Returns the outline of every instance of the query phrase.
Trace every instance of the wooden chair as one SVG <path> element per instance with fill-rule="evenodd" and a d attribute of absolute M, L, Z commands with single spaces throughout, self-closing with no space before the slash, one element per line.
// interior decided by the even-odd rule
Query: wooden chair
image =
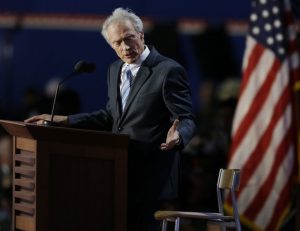
<path fill-rule="evenodd" d="M 157 211 L 154 215 L 156 219 L 162 221 L 162 231 L 166 231 L 167 229 L 168 222 L 175 222 L 175 226 L 174 230 L 179 231 L 181 219 L 203 219 L 210 223 L 217 224 L 221 226 L 223 231 L 225 231 L 227 227 L 232 227 L 239 231 L 241 231 L 241 227 L 239 217 L 236 200 L 235 191 L 237 191 L 239 187 L 240 175 L 240 169 L 220 169 L 219 174 L 217 185 L 217 194 L 218 206 L 219 212 L 215 213 L 209 212 L 196 212 L 174 211 Z M 233 209 L 233 216 L 224 215 L 223 208 L 222 190 L 228 190 L 231 196 Z"/>

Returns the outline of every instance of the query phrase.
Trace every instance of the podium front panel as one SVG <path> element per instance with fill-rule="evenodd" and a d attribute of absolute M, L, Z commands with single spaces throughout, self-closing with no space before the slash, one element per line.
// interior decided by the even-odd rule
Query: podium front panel
<path fill-rule="evenodd" d="M 13 137 L 13 230 L 35 231 L 86 230 L 126 231 L 127 227 L 127 148 L 129 140 L 128 136 L 65 128 L 49 128 L 25 124 L 21 122 L 1 120 L 1 124 Z"/>

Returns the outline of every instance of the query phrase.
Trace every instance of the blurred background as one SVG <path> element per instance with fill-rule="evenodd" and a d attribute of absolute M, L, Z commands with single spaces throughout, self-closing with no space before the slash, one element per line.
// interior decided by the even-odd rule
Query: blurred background
<path fill-rule="evenodd" d="M 36 114 L 51 112 L 52 99 L 57 83 L 72 71 L 74 64 L 81 60 L 95 63 L 98 67 L 94 73 L 73 77 L 64 84 L 58 98 L 57 114 L 70 114 L 80 112 L 89 112 L 104 107 L 107 99 L 106 78 L 107 66 L 118 58 L 101 36 L 100 31 L 103 19 L 118 7 L 130 8 L 144 20 L 146 44 L 154 45 L 161 53 L 178 61 L 186 68 L 190 79 L 194 110 L 199 122 L 199 131 L 183 154 L 183 189 L 181 201 L 170 202 L 169 207 L 183 207 L 190 210 L 217 209 L 215 190 L 215 185 L 219 168 L 226 166 L 226 156 L 229 147 L 231 125 L 237 99 L 241 77 L 241 68 L 247 30 L 247 21 L 250 10 L 250 1 L 190 0 L 181 1 L 167 0 L 122 0 L 99 1 L 93 0 L 25 0 L 0 0 L 0 119 L 22 120 Z M 0 216 L 1 230 L 9 230 L 10 224 L 11 189 L 9 148 L 10 142 L 4 131 L 1 131 L 0 152 Z M 183 230 L 193 230 L 200 224 L 186 224 Z"/>
<path fill-rule="evenodd" d="M 195 109 L 201 104 L 198 99 L 198 91 L 201 83 L 210 81 L 213 85 L 218 84 L 226 78 L 239 78 L 243 52 L 245 43 L 246 23 L 250 9 L 250 2 L 243 2 L 236 0 L 226 2 L 213 0 L 197 1 L 140 1 L 136 0 L 126 1 L 108 1 L 82 0 L 72 1 L 68 0 L 52 1 L 39 0 L 35 1 L 4 0 L 0 2 L 0 105 L 3 116 L 12 119 L 22 119 L 27 116 L 26 112 L 40 94 L 51 95 L 51 84 L 71 72 L 75 63 L 82 59 L 97 64 L 97 71 L 89 75 L 76 77 L 66 83 L 64 87 L 74 91 L 78 94 L 81 111 L 91 111 L 103 106 L 106 101 L 106 73 L 108 65 L 117 58 L 113 51 L 100 35 L 101 26 L 104 18 L 111 13 L 114 8 L 121 7 L 128 7 L 142 17 L 145 23 L 146 43 L 154 45 L 160 52 L 180 62 L 188 71 L 193 92 Z M 50 111 L 49 105 L 39 105 L 41 110 Z"/>

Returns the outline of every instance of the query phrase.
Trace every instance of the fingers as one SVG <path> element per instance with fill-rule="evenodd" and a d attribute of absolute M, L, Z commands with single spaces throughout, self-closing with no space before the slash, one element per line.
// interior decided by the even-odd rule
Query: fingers
<path fill-rule="evenodd" d="M 179 120 L 177 119 L 175 119 L 170 129 L 171 131 L 175 131 L 177 128 L 179 124 Z"/>
<path fill-rule="evenodd" d="M 179 123 L 179 119 L 175 119 L 172 126 L 176 128 L 175 129 L 178 127 Z"/>
<path fill-rule="evenodd" d="M 50 120 L 39 120 L 35 123 L 38 125 L 50 125 L 51 124 Z"/>
<path fill-rule="evenodd" d="M 46 114 L 41 114 L 43 115 L 39 115 L 31 117 L 23 121 L 26 123 L 33 123 L 42 124 L 42 121 L 45 120 L 49 120 L 50 116 Z"/>
<path fill-rule="evenodd" d="M 177 128 L 179 124 L 179 120 L 177 119 L 175 119 L 171 127 L 168 132 L 166 140 L 166 142 L 161 144 L 160 149 L 163 150 L 169 150 L 173 149 L 176 144 L 179 138 L 179 132 L 178 134 Z"/>
<path fill-rule="evenodd" d="M 162 143 L 160 147 L 161 150 L 170 150 L 171 149 L 170 144 L 166 143 Z"/>
<path fill-rule="evenodd" d="M 35 122 L 39 120 L 38 116 L 34 116 L 29 118 L 23 121 L 26 123 L 30 123 Z"/>

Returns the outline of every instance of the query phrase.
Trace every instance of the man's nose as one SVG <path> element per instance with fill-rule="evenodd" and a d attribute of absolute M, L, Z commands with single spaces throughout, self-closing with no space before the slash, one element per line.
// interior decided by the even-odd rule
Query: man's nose
<path fill-rule="evenodd" d="M 124 40 L 122 43 L 122 49 L 124 50 L 128 50 L 130 47 Z"/>

